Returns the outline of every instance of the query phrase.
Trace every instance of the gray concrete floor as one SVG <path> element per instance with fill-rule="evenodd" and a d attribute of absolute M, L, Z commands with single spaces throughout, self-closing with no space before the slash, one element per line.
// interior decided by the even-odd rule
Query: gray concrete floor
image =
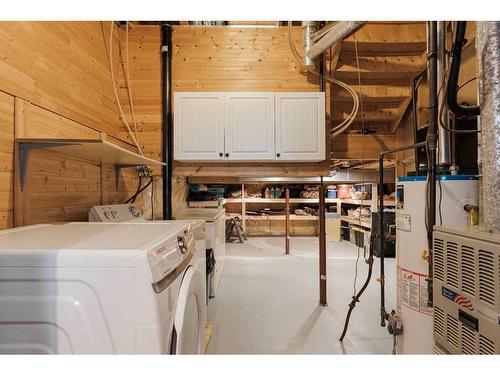
<path fill-rule="evenodd" d="M 217 296 L 209 301 L 208 322 L 215 326 L 208 350 L 208 354 L 391 354 L 392 339 L 385 328 L 380 327 L 379 311 L 380 305 L 379 283 L 375 280 L 379 274 L 379 261 L 377 257 L 371 282 L 352 314 L 348 332 L 342 345 L 338 340 L 342 330 L 346 313 L 353 294 L 357 247 L 349 242 L 327 243 L 328 307 L 319 307 L 318 264 L 318 238 L 292 237 L 291 242 L 291 255 L 284 255 L 284 238 L 251 238 L 243 244 L 236 243 L 226 244 L 227 260 Z M 389 311 L 395 307 L 395 259 L 386 259 L 386 306 Z M 358 266 L 357 289 L 361 287 L 366 278 L 368 266 L 364 261 L 362 248 Z"/>

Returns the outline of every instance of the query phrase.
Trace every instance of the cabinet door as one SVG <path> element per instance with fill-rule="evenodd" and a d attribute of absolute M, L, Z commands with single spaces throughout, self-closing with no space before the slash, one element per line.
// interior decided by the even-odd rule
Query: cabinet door
<path fill-rule="evenodd" d="M 274 97 L 274 93 L 225 93 L 225 158 L 231 160 L 275 160 Z"/>
<path fill-rule="evenodd" d="M 174 94 L 174 160 L 219 160 L 223 159 L 224 149 L 224 93 L 206 92 L 178 92 Z"/>
<path fill-rule="evenodd" d="M 325 159 L 325 97 L 323 92 L 312 92 L 308 93 L 276 93 L 276 153 L 279 154 L 278 160 L 313 161 L 320 161 Z"/>

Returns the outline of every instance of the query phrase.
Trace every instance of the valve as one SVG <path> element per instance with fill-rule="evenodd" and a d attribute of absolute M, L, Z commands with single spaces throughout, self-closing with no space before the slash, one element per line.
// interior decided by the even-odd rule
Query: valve
<path fill-rule="evenodd" d="M 388 324 L 387 328 L 389 333 L 393 336 L 393 349 L 392 354 L 396 354 L 397 342 L 397 336 L 401 335 L 403 331 L 403 327 L 401 319 L 396 313 L 393 309 L 390 314 L 387 315 Z"/>
<path fill-rule="evenodd" d="M 422 251 L 421 256 L 422 260 L 427 261 L 429 260 L 429 252 L 427 249 Z"/>

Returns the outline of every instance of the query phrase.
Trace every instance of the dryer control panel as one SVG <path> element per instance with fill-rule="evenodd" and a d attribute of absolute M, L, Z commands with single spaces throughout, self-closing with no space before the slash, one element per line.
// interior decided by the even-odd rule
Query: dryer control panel
<path fill-rule="evenodd" d="M 145 221 L 145 220 L 140 209 L 138 209 L 135 205 L 131 204 L 118 204 L 116 205 L 109 205 L 95 206 L 90 209 L 89 214 L 89 222 L 124 222 Z"/>

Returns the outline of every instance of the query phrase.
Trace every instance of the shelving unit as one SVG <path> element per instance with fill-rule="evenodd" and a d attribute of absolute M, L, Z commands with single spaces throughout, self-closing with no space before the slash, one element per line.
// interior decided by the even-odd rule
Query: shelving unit
<path fill-rule="evenodd" d="M 270 233 L 284 225 L 286 219 L 286 215 L 281 213 L 271 214 L 252 215 L 247 213 L 249 211 L 261 211 L 261 207 L 266 205 L 270 208 L 279 208 L 283 207 L 283 212 L 286 202 L 285 198 L 260 198 L 245 197 L 245 192 L 248 192 L 249 186 L 242 183 L 241 188 L 242 198 L 224 198 L 219 201 L 220 206 L 226 208 L 228 219 L 238 216 L 241 218 L 244 229 L 248 227 L 250 235 L 254 231 L 259 232 L 260 228 L 266 233 Z M 367 218 L 357 219 L 346 215 L 341 208 L 348 207 L 364 206 L 369 208 L 372 212 L 376 212 L 378 207 L 378 202 L 376 184 L 372 183 L 372 199 L 363 200 L 347 199 L 337 199 L 325 198 L 325 204 L 329 207 L 334 206 L 333 212 L 341 214 L 341 221 L 367 229 L 371 229 L 371 219 Z M 293 214 L 293 209 L 300 205 L 310 205 L 316 209 L 319 204 L 319 198 L 290 198 L 289 203 L 291 206 L 290 222 L 295 222 L 295 226 L 299 226 L 303 225 L 310 233 L 312 230 L 312 226 L 316 226 L 316 233 L 318 228 L 318 216 L 308 215 L 299 215 Z M 395 201 L 391 199 L 385 199 L 385 205 L 388 207 L 395 207 Z M 268 225 L 274 229 L 267 231 L 263 229 Z M 215 204 L 213 202 L 207 202 L 207 206 Z M 265 183 L 261 185 L 269 185 Z"/>

